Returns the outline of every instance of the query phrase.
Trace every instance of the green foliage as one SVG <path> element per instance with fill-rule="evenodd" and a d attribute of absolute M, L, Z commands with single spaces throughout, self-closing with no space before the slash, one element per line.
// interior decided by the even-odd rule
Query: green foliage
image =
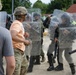
<path fill-rule="evenodd" d="M 58 9 L 65 10 L 66 11 L 72 4 L 72 0 L 56 0 L 52 0 L 54 1 L 50 1 L 52 2 L 48 4 L 47 14 L 48 12 L 51 13 L 55 10 L 53 9 Z M 76 2 L 76 0 L 73 0 L 74 2 L 75 4 Z"/>
<path fill-rule="evenodd" d="M 2 10 L 5 11 L 7 11 L 10 15 L 12 12 L 12 0 L 2 0 L 2 4 L 3 6 Z M 14 8 L 18 6 L 25 6 L 26 8 L 30 8 L 31 6 L 31 2 L 28 0 L 22 0 L 20 3 L 20 0 L 13 0 L 14 2 Z"/>
<path fill-rule="evenodd" d="M 52 1 L 48 4 L 43 3 L 41 0 L 37 0 L 34 4 L 32 8 L 40 8 L 42 12 L 42 14 L 51 13 L 55 10 L 53 9 L 58 9 L 65 10 L 66 11 L 72 4 L 72 0 L 50 0 Z M 20 5 L 21 6 L 25 6 L 27 8 L 31 8 L 31 4 L 32 5 L 30 1 L 32 0 L 14 0 L 14 8 Z M 9 13 L 11 13 L 12 9 L 12 0 L 2 0 L 3 9 L 1 10 L 6 11 Z M 76 0 L 73 0 L 73 3 L 76 3 Z M 21 1 L 21 2 L 20 3 L 20 1 Z"/>
<path fill-rule="evenodd" d="M 11 0 L 2 0 L 2 6 L 3 6 L 2 10 L 4 11 L 8 11 L 9 14 L 11 11 L 10 9 L 12 9 L 12 4 Z"/>
<path fill-rule="evenodd" d="M 38 0 L 34 3 L 33 8 L 40 8 L 42 12 L 43 13 L 41 14 L 46 13 L 47 8 L 47 4 L 41 2 L 43 1 L 40 0 Z"/>

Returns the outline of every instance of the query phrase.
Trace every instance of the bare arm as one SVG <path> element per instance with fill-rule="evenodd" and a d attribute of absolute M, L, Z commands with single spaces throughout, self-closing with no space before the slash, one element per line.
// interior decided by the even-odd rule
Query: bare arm
<path fill-rule="evenodd" d="M 6 75 L 13 75 L 13 74 L 15 67 L 15 60 L 14 56 L 7 56 L 5 57 L 6 61 Z"/>
<path fill-rule="evenodd" d="M 27 40 L 24 39 L 26 38 L 21 38 L 17 36 L 17 34 L 18 32 L 13 30 L 11 31 L 12 39 L 15 41 L 20 42 L 26 44 L 24 45 L 29 45 L 31 43 Z"/>
<path fill-rule="evenodd" d="M 24 37 L 27 38 L 30 36 L 28 32 L 25 32 Z"/>

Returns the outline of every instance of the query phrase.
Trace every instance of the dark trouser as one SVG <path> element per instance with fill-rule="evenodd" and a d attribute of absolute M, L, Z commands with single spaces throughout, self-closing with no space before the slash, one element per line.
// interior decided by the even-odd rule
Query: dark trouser
<path fill-rule="evenodd" d="M 28 70 L 31 70 L 32 71 L 35 59 L 35 57 L 34 56 L 30 56 L 30 60 Z"/>
<path fill-rule="evenodd" d="M 29 64 L 28 71 L 32 71 L 33 70 L 34 62 L 36 61 L 37 64 L 40 64 L 40 56 L 39 55 L 37 56 L 30 56 L 30 60 Z"/>
<path fill-rule="evenodd" d="M 47 55 L 48 57 L 48 62 L 50 66 L 54 66 L 53 63 L 53 54 L 49 54 Z"/>
<path fill-rule="evenodd" d="M 38 56 L 35 56 L 35 64 L 40 64 L 40 55 L 36 55 Z"/>

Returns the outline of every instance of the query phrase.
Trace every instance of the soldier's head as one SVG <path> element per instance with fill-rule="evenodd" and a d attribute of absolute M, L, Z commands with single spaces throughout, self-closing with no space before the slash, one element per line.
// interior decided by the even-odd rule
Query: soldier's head
<path fill-rule="evenodd" d="M 32 17 L 31 14 L 28 13 L 26 17 L 26 20 L 24 21 L 28 22 L 32 21 Z"/>
<path fill-rule="evenodd" d="M 40 14 L 38 13 L 34 13 L 33 16 L 34 20 L 39 20 L 40 18 Z"/>
<path fill-rule="evenodd" d="M 68 13 L 65 13 L 61 16 L 62 24 L 66 24 L 70 23 L 70 17 Z"/>
<path fill-rule="evenodd" d="M 14 13 L 15 17 L 17 20 L 21 20 L 25 21 L 25 18 L 27 14 L 27 9 L 24 7 L 20 6 L 16 8 L 15 7 Z"/>

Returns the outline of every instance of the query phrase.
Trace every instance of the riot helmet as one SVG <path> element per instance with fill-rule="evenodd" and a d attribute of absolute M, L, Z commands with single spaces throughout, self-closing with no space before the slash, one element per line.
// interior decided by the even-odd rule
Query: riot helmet
<path fill-rule="evenodd" d="M 65 13 L 61 16 L 62 24 L 70 24 L 70 15 L 68 13 Z"/>
<path fill-rule="evenodd" d="M 38 13 L 33 13 L 33 20 L 36 21 L 40 19 L 40 14 Z"/>
<path fill-rule="evenodd" d="M 28 22 L 32 21 L 32 17 L 31 14 L 27 13 L 26 20 L 24 21 Z"/>

